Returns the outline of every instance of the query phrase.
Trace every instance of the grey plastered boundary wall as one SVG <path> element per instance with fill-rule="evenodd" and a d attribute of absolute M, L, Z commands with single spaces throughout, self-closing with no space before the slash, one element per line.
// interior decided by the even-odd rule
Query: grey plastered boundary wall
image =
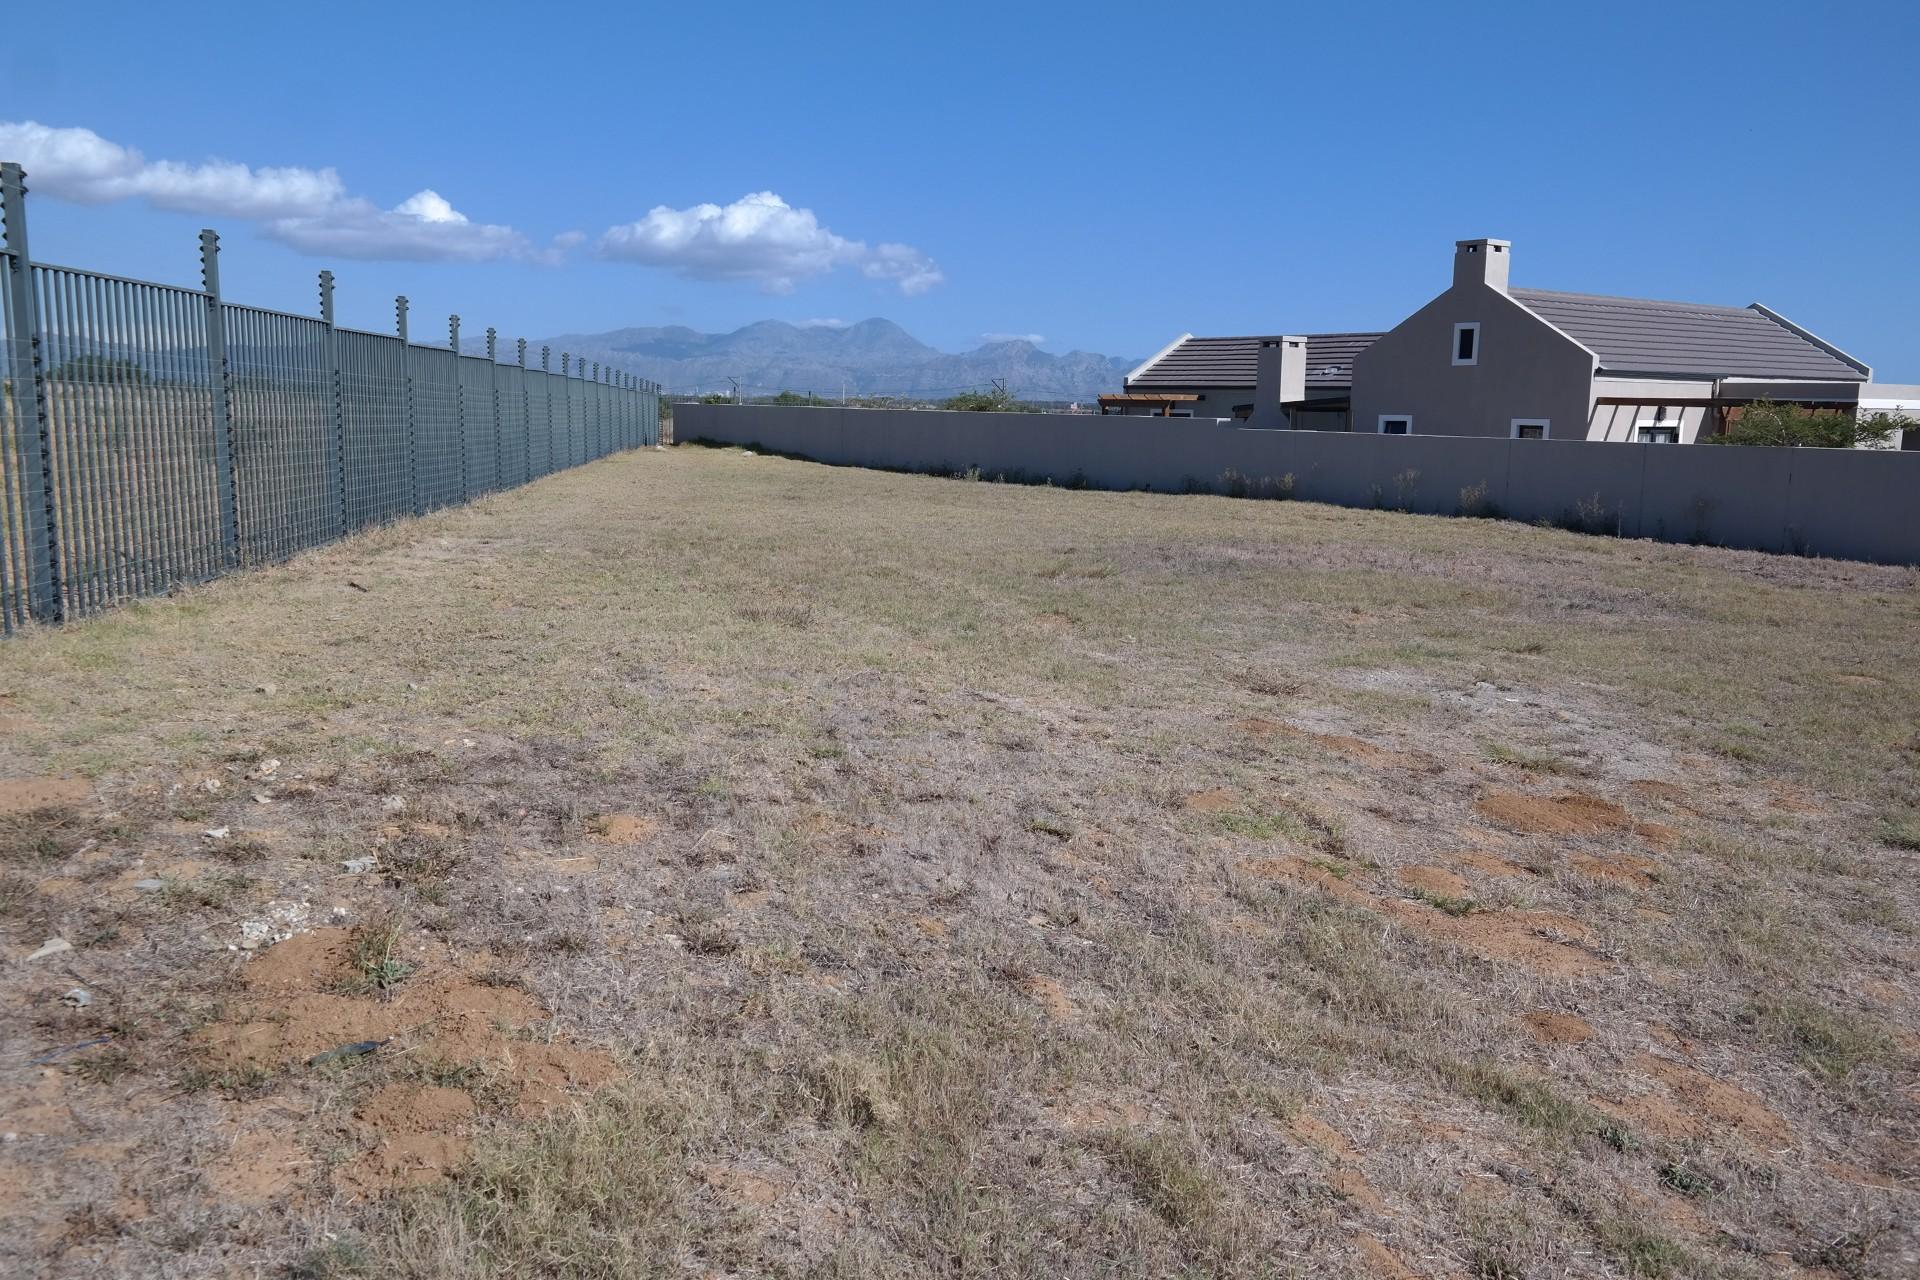
<path fill-rule="evenodd" d="M 1430 514 L 1461 515 L 1464 491 L 1480 491 L 1477 509 L 1528 522 L 1544 520 L 1623 536 L 1902 564 L 1920 564 L 1920 452 L 1691 446 L 1254 430 L 1210 421 L 1101 416 L 685 404 L 675 405 L 676 439 L 754 445 L 831 464 L 948 473 L 968 471 L 1108 489 L 1221 490 L 1227 472 L 1254 482 L 1292 476 L 1291 497 L 1345 506 L 1386 507 Z"/>

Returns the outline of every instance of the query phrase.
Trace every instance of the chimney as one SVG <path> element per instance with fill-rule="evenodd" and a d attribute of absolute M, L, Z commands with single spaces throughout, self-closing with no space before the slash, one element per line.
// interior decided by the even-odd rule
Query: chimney
<path fill-rule="evenodd" d="M 1511 243 L 1506 240 L 1482 239 L 1457 241 L 1454 268 L 1454 283 L 1456 287 L 1472 283 L 1483 284 L 1502 293 L 1507 292 L 1511 254 Z"/>
<path fill-rule="evenodd" d="M 1257 368 L 1255 405 L 1249 425 L 1261 429 L 1278 429 L 1290 425 L 1281 405 L 1299 402 L 1305 398 L 1305 380 L 1307 356 L 1307 339 L 1304 335 L 1260 338 Z"/>

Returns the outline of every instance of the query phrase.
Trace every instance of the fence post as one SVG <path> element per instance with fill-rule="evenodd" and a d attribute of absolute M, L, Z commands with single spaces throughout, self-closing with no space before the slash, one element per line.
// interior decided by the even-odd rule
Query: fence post
<path fill-rule="evenodd" d="M 416 418 L 411 371 L 411 361 L 408 318 L 409 300 L 405 295 L 397 295 L 396 300 L 396 331 L 401 349 L 401 367 L 405 398 L 406 419 L 405 424 L 408 458 L 408 469 L 412 507 L 416 516 L 424 514 L 420 492 Z"/>
<path fill-rule="evenodd" d="M 544 345 L 541 349 L 540 363 L 541 371 L 549 376 L 543 378 L 543 387 L 546 400 L 546 421 L 547 457 L 545 474 L 551 474 L 554 470 L 554 436 L 552 406 L 552 383 L 550 367 L 550 347 Z"/>
<path fill-rule="evenodd" d="M 454 356 L 453 366 L 455 401 L 461 484 L 461 501 L 466 503 L 471 497 L 468 458 L 465 394 L 461 375 L 459 334 L 460 318 L 457 313 L 449 316 L 449 343 Z"/>
<path fill-rule="evenodd" d="M 350 529 L 347 475 L 345 411 L 343 377 L 340 365 L 334 306 L 334 278 L 331 270 L 323 269 L 318 273 L 322 321 L 326 327 L 326 341 L 331 380 L 332 406 L 332 445 L 340 525 L 340 536 L 344 538 Z"/>
<path fill-rule="evenodd" d="M 497 346 L 496 328 L 489 326 L 486 331 L 486 349 L 489 368 L 489 383 L 495 450 L 495 490 L 505 489 L 504 452 L 498 383 Z"/>
<path fill-rule="evenodd" d="M 521 390 L 522 406 L 520 418 L 522 426 L 522 452 L 524 456 L 523 475 L 525 483 L 534 479 L 531 438 L 531 416 L 530 393 L 526 376 L 526 359 L 527 341 L 522 337 L 517 341 L 517 364 L 521 372 L 519 380 Z"/>
<path fill-rule="evenodd" d="M 588 401 L 592 415 L 591 438 L 594 458 L 603 457 L 606 451 L 604 439 L 603 424 L 601 380 L 600 364 L 596 361 L 592 363 L 592 376 L 589 384 L 592 388 Z"/>
<path fill-rule="evenodd" d="M 225 337 L 225 319 L 219 281 L 217 233 L 210 229 L 200 231 L 201 266 L 207 310 L 206 327 L 216 470 L 219 474 L 219 509 L 224 557 L 230 567 L 240 561 L 237 489 L 237 461 L 231 423 L 231 384 Z"/>
<path fill-rule="evenodd" d="M 22 506 L 20 516 L 27 581 L 24 585 L 29 616 L 42 621 L 60 622 L 64 613 L 58 526 L 54 495 L 49 419 L 41 368 L 41 346 L 28 245 L 24 171 L 16 162 L 0 163 L 0 222 L 4 222 L 5 246 L 9 250 L 6 306 L 11 315 L 6 370 L 14 396 L 16 445 Z M 4 613 L 5 630 L 13 627 L 14 609 L 10 601 Z"/>
<path fill-rule="evenodd" d="M 572 409 L 572 397 L 569 382 L 570 372 L 570 354 L 563 351 L 561 355 L 561 385 L 563 396 L 563 407 L 566 413 L 566 427 L 568 447 L 566 457 L 566 464 L 570 469 L 574 464 Z"/>

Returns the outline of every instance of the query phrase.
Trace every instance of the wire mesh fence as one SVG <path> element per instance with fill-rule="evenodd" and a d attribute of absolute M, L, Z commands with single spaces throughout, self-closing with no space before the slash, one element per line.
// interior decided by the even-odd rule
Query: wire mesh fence
<path fill-rule="evenodd" d="M 491 330 L 485 357 L 459 353 L 457 317 L 446 348 L 408 342 L 405 298 L 394 336 L 335 326 L 331 274 L 322 272 L 320 318 L 225 302 L 219 292 L 216 236 L 202 232 L 202 289 L 183 288 L 32 262 L 27 249 L 24 176 L 17 165 L 0 163 L 0 629 L 77 617 L 253 564 L 272 562 L 379 523 L 468 501 L 622 449 L 658 443 L 658 386 L 561 356 L 560 370 L 527 367 L 524 342 L 512 364 L 498 362 Z"/>

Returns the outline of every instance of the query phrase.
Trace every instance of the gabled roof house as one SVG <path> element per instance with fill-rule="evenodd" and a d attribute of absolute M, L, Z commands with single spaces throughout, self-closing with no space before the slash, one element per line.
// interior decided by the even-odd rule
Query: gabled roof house
<path fill-rule="evenodd" d="M 1451 287 L 1356 355 L 1351 399 L 1354 429 L 1396 434 L 1435 434 L 1685 443 L 1723 429 L 1744 405 L 1761 398 L 1852 411 L 1870 378 L 1869 366 L 1757 302 L 1745 308 L 1556 292 L 1510 287 L 1511 244 L 1498 239 L 1458 241 Z"/>
<path fill-rule="evenodd" d="M 1201 337 L 1185 333 L 1132 371 L 1124 381 L 1124 395 L 1102 397 L 1102 412 L 1212 418 L 1253 418 L 1259 399 L 1262 350 L 1268 348 L 1268 362 L 1282 362 L 1268 370 L 1275 409 L 1287 419 L 1274 425 L 1346 430 L 1355 355 L 1378 337 L 1379 333 L 1326 333 L 1305 335 L 1294 340 L 1304 346 L 1277 346 L 1281 339 L 1257 336 Z M 1293 398 L 1283 406 L 1276 398 L 1283 389 Z"/>

